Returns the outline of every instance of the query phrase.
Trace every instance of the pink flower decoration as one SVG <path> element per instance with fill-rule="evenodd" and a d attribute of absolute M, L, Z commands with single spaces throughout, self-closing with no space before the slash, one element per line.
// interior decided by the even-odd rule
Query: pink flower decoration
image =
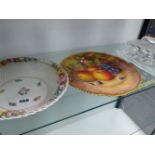
<path fill-rule="evenodd" d="M 59 77 L 61 82 L 65 81 L 66 79 L 65 75 L 63 74 L 61 74 L 60 77 Z"/>
<path fill-rule="evenodd" d="M 11 111 L 7 111 L 6 113 L 6 117 L 11 117 L 12 116 L 12 112 Z"/>

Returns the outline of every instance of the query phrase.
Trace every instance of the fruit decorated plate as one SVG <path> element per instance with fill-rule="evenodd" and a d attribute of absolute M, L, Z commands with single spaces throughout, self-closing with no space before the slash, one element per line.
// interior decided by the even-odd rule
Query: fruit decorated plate
<path fill-rule="evenodd" d="M 140 84 L 141 80 L 141 78 L 140 74 L 136 68 L 133 64 L 130 64 L 124 60 L 118 57 L 104 53 L 99 53 L 95 52 L 91 51 L 93 52 L 84 52 L 73 55 L 66 58 L 61 63 L 64 68 L 67 72 L 69 77 L 69 81 L 72 86 L 89 93 L 100 95 L 116 96 L 120 96 L 125 95 L 137 89 Z"/>
<path fill-rule="evenodd" d="M 66 72 L 63 68 L 56 64 L 50 61 L 46 60 L 42 60 L 37 58 L 27 57 L 22 57 L 18 58 L 12 58 L 0 61 L 0 120 L 19 118 L 31 115 L 43 110 L 47 108 L 52 105 L 60 99 L 65 92 L 67 88 L 68 84 L 68 77 Z"/>

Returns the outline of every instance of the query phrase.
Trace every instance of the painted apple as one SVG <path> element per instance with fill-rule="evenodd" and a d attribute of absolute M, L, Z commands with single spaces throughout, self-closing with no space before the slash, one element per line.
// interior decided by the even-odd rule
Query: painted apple
<path fill-rule="evenodd" d="M 92 74 L 92 73 L 86 70 L 80 70 L 82 71 L 77 71 L 77 75 L 80 80 L 87 81 L 88 82 L 96 80 L 95 79 Z"/>
<path fill-rule="evenodd" d="M 113 75 L 109 72 L 105 70 L 96 70 L 92 72 L 92 76 L 93 75 L 95 79 L 103 81 L 108 81 L 113 79 Z"/>

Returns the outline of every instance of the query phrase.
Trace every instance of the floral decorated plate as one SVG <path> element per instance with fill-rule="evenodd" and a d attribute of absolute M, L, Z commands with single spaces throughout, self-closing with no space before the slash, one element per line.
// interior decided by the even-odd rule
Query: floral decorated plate
<path fill-rule="evenodd" d="M 66 73 L 63 68 L 56 64 L 50 61 L 35 58 L 27 57 L 22 57 L 20 58 L 12 58 L 0 61 L 0 120 L 10 119 L 15 118 L 19 118 L 31 115 L 43 110 L 54 104 L 56 102 L 62 97 L 67 88 L 68 84 L 68 78 Z"/>
<path fill-rule="evenodd" d="M 134 65 L 129 63 L 118 57 L 104 53 L 99 53 L 91 51 L 89 52 L 84 52 L 73 55 L 66 58 L 61 63 L 67 72 L 69 77 L 69 81 L 71 85 L 84 91 L 87 92 L 94 94 L 101 95 L 116 96 L 120 96 L 125 95 L 137 89 L 140 84 L 141 80 L 141 78 L 140 74 Z"/>

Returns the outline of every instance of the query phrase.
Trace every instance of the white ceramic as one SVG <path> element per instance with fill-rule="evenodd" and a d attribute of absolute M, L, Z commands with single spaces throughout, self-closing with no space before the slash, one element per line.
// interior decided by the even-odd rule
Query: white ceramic
<path fill-rule="evenodd" d="M 66 73 L 62 67 L 50 61 L 29 57 L 22 57 L 18 58 L 12 58 L 4 60 L 0 62 L 0 120 L 19 118 L 31 115 L 43 110 L 54 104 L 56 102 L 62 97 L 66 90 L 68 85 L 68 78 Z"/>

